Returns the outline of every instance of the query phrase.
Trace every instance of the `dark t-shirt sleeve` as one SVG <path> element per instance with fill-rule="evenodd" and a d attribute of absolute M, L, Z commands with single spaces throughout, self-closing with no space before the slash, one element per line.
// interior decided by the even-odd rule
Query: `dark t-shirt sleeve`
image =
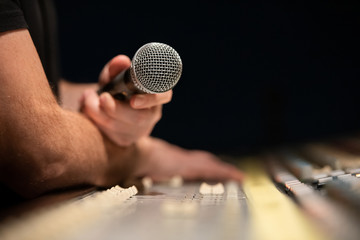
<path fill-rule="evenodd" d="M 2 32 L 23 28 L 28 28 L 28 26 L 25 20 L 23 13 L 21 9 L 21 5 L 18 0 L 0 0 L 0 32 Z"/>

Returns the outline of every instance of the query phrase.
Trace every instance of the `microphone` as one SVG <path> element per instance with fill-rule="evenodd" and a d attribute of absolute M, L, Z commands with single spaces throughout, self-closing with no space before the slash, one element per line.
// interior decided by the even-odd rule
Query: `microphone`
<path fill-rule="evenodd" d="M 152 42 L 146 44 L 139 48 L 132 59 L 130 68 L 121 72 L 111 81 L 97 91 L 99 95 L 104 92 L 108 92 L 115 98 L 119 100 L 128 100 L 133 94 L 146 93 L 152 94 L 166 92 L 173 88 L 179 80 L 182 72 L 182 62 L 180 56 L 173 48 L 166 44 L 156 42 Z"/>

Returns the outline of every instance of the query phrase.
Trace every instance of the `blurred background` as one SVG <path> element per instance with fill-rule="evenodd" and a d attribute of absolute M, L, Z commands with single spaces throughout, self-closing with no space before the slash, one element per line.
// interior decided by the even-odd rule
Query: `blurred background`
<path fill-rule="evenodd" d="M 173 101 L 164 106 L 163 116 L 152 135 L 189 149 L 203 149 L 218 153 L 242 154 L 255 152 L 261 149 L 287 144 L 292 144 L 354 134 L 360 130 L 360 84 L 359 57 L 360 3 L 354 0 L 272 1 L 236 0 L 128 1 L 116 1 L 56 0 L 60 38 L 60 52 L 63 77 L 74 82 L 97 82 L 98 75 L 104 64 L 117 54 L 125 54 L 131 57 L 142 44 L 155 41 L 168 44 L 177 50 L 182 59 L 184 66 L 182 78 L 174 89 Z"/>

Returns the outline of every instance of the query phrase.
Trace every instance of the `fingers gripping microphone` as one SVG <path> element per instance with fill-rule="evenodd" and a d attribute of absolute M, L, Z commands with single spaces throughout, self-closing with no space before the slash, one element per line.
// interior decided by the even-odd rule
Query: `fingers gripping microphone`
<path fill-rule="evenodd" d="M 165 92 L 173 88 L 177 83 L 180 78 L 182 71 L 182 62 L 177 52 L 171 47 L 165 44 L 153 42 L 144 45 L 137 50 L 132 60 L 130 68 L 120 73 L 110 82 L 97 91 L 99 95 L 104 92 L 108 92 L 115 98 L 121 100 L 129 99 L 133 94 L 142 93 L 148 93 L 152 94 Z"/>

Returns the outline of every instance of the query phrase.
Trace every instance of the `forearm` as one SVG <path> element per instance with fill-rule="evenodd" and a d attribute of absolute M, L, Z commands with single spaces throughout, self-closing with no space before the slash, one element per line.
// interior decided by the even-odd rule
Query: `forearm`
<path fill-rule="evenodd" d="M 0 91 L 0 180 L 20 194 L 29 197 L 51 190 L 81 184 L 88 184 L 105 186 L 121 179 L 120 173 L 117 179 L 110 178 L 106 175 L 113 167 L 122 169 L 124 163 L 120 155 L 126 155 L 133 149 L 109 149 L 106 145 L 103 137 L 96 127 L 86 118 L 79 113 L 63 110 L 57 103 L 52 94 L 29 34 L 25 29 L 0 35 L 0 80 L 2 84 Z M 117 152 L 117 157 L 108 151 Z M 109 156 L 118 160 L 116 164 Z"/>
<path fill-rule="evenodd" d="M 102 137 L 98 132 L 86 119 L 71 113 L 64 112 L 56 110 L 51 110 L 50 114 L 45 112 L 32 113 L 28 120 L 22 121 L 12 121 L 6 133 L 6 139 L 1 141 L 1 151 L 2 169 L 7 171 L 2 171 L 1 176 L 3 182 L 4 182 L 20 194 L 30 196 L 39 194 L 49 190 L 81 184 L 99 184 L 102 180 L 106 167 L 107 155 L 103 144 Z M 22 118 L 26 118 L 26 114 L 22 114 Z"/>

